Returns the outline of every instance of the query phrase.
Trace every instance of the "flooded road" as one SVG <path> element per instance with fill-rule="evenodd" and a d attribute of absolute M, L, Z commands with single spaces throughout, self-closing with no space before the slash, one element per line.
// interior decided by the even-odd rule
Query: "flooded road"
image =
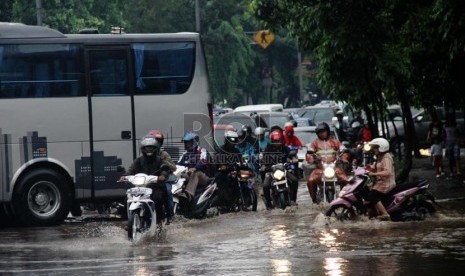
<path fill-rule="evenodd" d="M 60 226 L 43 228 L 0 228 L 0 275 L 221 275 L 410 275 L 414 274 L 429 275 L 446 275 L 465 270 L 465 200 L 441 202 L 442 207 L 437 215 L 422 222 L 384 222 L 365 220 L 346 223 L 333 222 L 329 224 L 321 213 L 325 208 L 321 206 L 312 206 L 304 185 L 299 187 L 299 206 L 283 210 L 265 211 L 261 201 L 258 212 L 224 214 L 205 220 L 187 220 L 181 219 L 166 227 L 160 237 L 149 236 L 137 245 L 133 245 L 126 239 L 127 233 L 123 228 L 125 221 L 119 220 L 111 221 L 102 219 L 94 220 L 70 221 Z"/>

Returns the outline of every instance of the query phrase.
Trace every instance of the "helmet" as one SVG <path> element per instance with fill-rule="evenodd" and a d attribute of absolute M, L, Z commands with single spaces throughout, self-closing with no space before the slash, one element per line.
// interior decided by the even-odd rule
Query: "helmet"
<path fill-rule="evenodd" d="M 163 133 L 160 131 L 156 129 L 149 131 L 148 135 L 149 135 L 155 138 L 158 142 L 161 148 L 162 144 L 163 146 L 164 137 Z"/>
<path fill-rule="evenodd" d="M 327 131 L 329 134 L 330 129 L 328 124 L 324 122 L 320 122 L 315 129 L 315 132 L 318 134 L 323 131 Z"/>
<path fill-rule="evenodd" d="M 243 131 L 249 135 L 253 134 L 252 133 L 252 129 L 251 126 L 246 124 L 247 125 L 243 125 L 242 127 L 242 131 Z"/>
<path fill-rule="evenodd" d="M 368 143 L 371 146 L 378 146 L 381 153 L 388 152 L 389 150 L 389 143 L 386 139 L 382 138 L 376 138 L 374 139 Z"/>
<path fill-rule="evenodd" d="M 336 116 L 343 116 L 343 111 L 342 110 L 338 110 L 336 113 Z"/>
<path fill-rule="evenodd" d="M 238 136 L 237 132 L 236 132 L 232 130 L 227 130 L 224 135 L 225 142 L 227 141 L 233 144 L 239 143 L 238 142 Z"/>
<path fill-rule="evenodd" d="M 158 155 L 160 147 L 158 141 L 152 136 L 151 136 L 148 135 L 143 137 L 140 143 L 140 149 L 143 155 L 146 156 Z"/>
<path fill-rule="evenodd" d="M 293 125 L 287 125 L 285 128 L 285 132 L 287 136 L 292 136 L 294 133 L 294 129 Z"/>
<path fill-rule="evenodd" d="M 182 139 L 182 141 L 184 144 L 186 150 L 192 150 L 198 146 L 199 138 L 199 136 L 194 132 L 188 131 L 190 132 L 186 132 L 186 133 Z M 191 144 L 189 143 L 192 142 Z"/>
<path fill-rule="evenodd" d="M 294 125 L 292 121 L 288 121 L 284 124 L 285 130 L 287 126 L 294 126 Z"/>
<path fill-rule="evenodd" d="M 263 135 L 265 132 L 265 128 L 261 127 L 257 127 L 256 129 L 255 127 L 254 134 L 258 136 L 259 135 Z"/>
<path fill-rule="evenodd" d="M 270 143 L 273 144 L 282 144 L 283 140 L 283 134 L 282 132 L 278 130 L 275 130 L 270 133 Z"/>

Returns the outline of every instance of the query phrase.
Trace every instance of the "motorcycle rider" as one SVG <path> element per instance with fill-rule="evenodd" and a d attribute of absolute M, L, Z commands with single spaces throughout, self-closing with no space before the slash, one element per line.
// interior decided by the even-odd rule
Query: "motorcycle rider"
<path fill-rule="evenodd" d="M 242 156 L 248 156 L 249 160 L 248 166 L 255 172 L 259 171 L 257 165 L 258 157 L 254 147 L 249 141 L 251 139 L 246 139 L 249 137 L 247 131 L 247 126 L 245 126 L 240 130 L 238 132 L 238 143 L 236 144 L 236 148 L 238 149 Z"/>
<path fill-rule="evenodd" d="M 283 133 L 278 129 L 274 129 L 270 134 L 270 142 L 266 148 L 263 154 L 262 164 L 261 171 L 269 171 L 272 165 L 279 163 L 286 163 L 289 157 L 290 151 L 288 147 L 284 145 Z M 267 209 L 272 209 L 271 196 L 271 188 L 272 176 L 270 172 L 266 172 L 263 184 L 263 191 L 265 198 L 265 204 Z M 297 192 L 298 188 L 298 178 L 288 171 L 287 178 L 290 189 L 290 199 L 292 205 L 296 205 Z"/>
<path fill-rule="evenodd" d="M 170 224 L 174 216 L 174 211 L 173 207 L 174 205 L 173 200 L 172 189 L 172 185 L 173 184 L 168 181 L 165 182 L 165 183 L 167 191 L 168 202 L 168 206 L 166 208 L 167 216 L 167 220 L 166 224 Z M 176 165 L 173 161 L 170 155 L 166 150 L 160 149 L 160 153 L 159 151 L 160 156 L 164 162 L 169 165 L 168 166 L 173 174 L 176 170 Z M 153 137 L 158 141 L 160 148 L 163 146 L 164 139 L 164 135 L 163 134 L 160 130 L 156 129 L 149 131 L 148 135 L 152 136 Z"/>
<path fill-rule="evenodd" d="M 338 151 L 342 151 L 345 147 L 341 143 L 341 142 L 334 137 L 330 135 L 330 129 L 328 123 L 322 122 L 317 125 L 315 130 L 317 134 L 317 138 L 311 143 L 305 158 L 309 164 L 318 161 L 317 166 L 312 172 L 307 182 L 307 186 L 310 196 L 312 199 L 313 203 L 317 203 L 316 195 L 317 189 L 317 185 L 320 185 L 322 182 L 321 178 L 323 173 L 322 163 L 320 161 L 328 163 L 334 162 L 337 158 Z M 335 171 L 338 182 L 341 187 L 349 182 L 346 174 L 342 168 L 336 166 Z M 315 152 L 320 160 L 314 160 L 314 154 Z"/>
<path fill-rule="evenodd" d="M 182 139 L 182 141 L 184 144 L 185 151 L 179 159 L 177 163 L 179 165 L 187 167 L 188 169 L 187 175 L 182 176 L 188 179 L 186 186 L 184 195 L 181 195 L 181 199 L 183 197 L 186 199 L 188 204 L 194 196 L 198 186 L 206 186 L 208 182 L 209 166 L 208 164 L 209 154 L 206 149 L 199 147 L 199 137 L 195 132 L 187 131 Z"/>
<path fill-rule="evenodd" d="M 168 170 L 169 166 L 160 156 L 160 146 L 157 140 L 153 137 L 148 135 L 143 137 L 140 143 L 140 150 L 143 154 L 135 159 L 128 169 L 121 178 L 120 180 L 124 182 L 124 176 L 129 175 L 134 175 L 138 173 L 144 173 L 148 175 L 154 175 L 158 176 L 157 183 L 148 185 L 146 186 L 152 189 L 152 193 L 151 198 L 155 203 L 156 221 L 157 225 L 161 225 L 164 217 L 163 206 L 167 206 L 168 200 L 166 187 L 164 183 L 169 174 Z M 165 172 L 164 168 L 168 168 Z"/>
<path fill-rule="evenodd" d="M 257 139 L 256 151 L 259 152 L 260 152 L 264 151 L 269 142 L 269 137 L 265 135 L 266 130 L 262 127 L 257 127 L 256 129 L 255 127 L 254 134 L 256 135 Z"/>
<path fill-rule="evenodd" d="M 231 206 L 234 202 L 235 196 L 230 196 L 235 193 L 238 193 L 237 188 L 237 181 L 236 176 L 232 173 L 237 172 L 238 164 L 242 164 L 242 154 L 236 147 L 239 141 L 239 138 L 237 132 L 232 130 L 227 130 L 224 135 L 224 144 L 220 148 L 218 153 L 221 154 L 216 158 L 217 164 L 217 182 L 219 187 L 218 192 L 220 200 L 222 206 Z"/>
<path fill-rule="evenodd" d="M 375 165 L 372 171 L 368 172 L 368 176 L 374 176 L 377 178 L 368 194 L 368 200 L 376 209 L 379 215 L 377 218 L 380 220 L 390 220 L 390 217 L 381 201 L 383 197 L 396 187 L 395 178 L 395 172 L 393 159 L 389 152 L 389 142 L 383 138 L 374 138 L 369 144 L 377 157 Z"/>
<path fill-rule="evenodd" d="M 248 143 L 254 147 L 255 147 L 257 143 L 257 139 L 253 136 L 252 128 L 250 125 L 244 124 L 246 125 L 243 125 L 241 130 L 242 131 L 238 131 L 239 137 L 241 133 L 239 132 L 243 131 L 242 132 L 246 134 L 245 139 Z"/>
<path fill-rule="evenodd" d="M 294 126 L 291 124 L 289 124 L 285 126 L 285 130 L 284 143 L 286 146 L 294 148 L 294 147 L 300 149 L 302 148 L 302 144 L 299 138 L 298 137 L 294 135 Z"/>
<path fill-rule="evenodd" d="M 336 116 L 337 120 L 334 124 L 340 141 L 348 141 L 349 129 L 349 124 L 345 121 L 343 119 L 344 115 L 342 110 L 339 110 L 336 112 Z"/>

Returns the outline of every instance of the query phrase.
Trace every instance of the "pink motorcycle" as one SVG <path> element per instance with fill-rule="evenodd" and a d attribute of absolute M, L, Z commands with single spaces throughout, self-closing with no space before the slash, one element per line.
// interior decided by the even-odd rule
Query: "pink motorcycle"
<path fill-rule="evenodd" d="M 382 202 L 393 221 L 404 221 L 423 220 L 428 215 L 433 214 L 436 210 L 433 204 L 437 205 L 434 197 L 428 190 L 429 185 L 426 180 L 419 180 L 414 182 L 396 185 L 396 187 L 382 199 Z M 366 201 L 369 190 L 367 183 L 369 179 L 367 172 L 364 168 L 358 167 L 355 171 L 354 176 L 350 183 L 344 186 L 340 192 L 338 197 L 330 203 L 330 206 L 324 214 L 328 217 L 334 217 L 340 221 L 349 220 L 353 220 L 359 215 L 367 215 L 371 218 L 377 216 L 377 211 Z"/>

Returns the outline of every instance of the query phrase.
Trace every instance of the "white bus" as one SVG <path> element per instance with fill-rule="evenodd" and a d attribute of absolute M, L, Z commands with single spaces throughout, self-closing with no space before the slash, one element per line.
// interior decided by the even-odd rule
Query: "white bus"
<path fill-rule="evenodd" d="M 138 141 L 152 129 L 160 129 L 165 135 L 164 146 L 175 159 L 183 152 L 181 138 L 186 130 L 194 128 L 200 133 L 202 146 L 208 146 L 212 127 L 212 109 L 205 60 L 198 33 L 144 34 L 64 34 L 50 28 L 13 23 L 0 23 L 0 213 L 12 215 L 25 225 L 52 225 L 62 222 L 71 210 L 86 202 L 110 201 L 124 198 L 127 186 L 117 182 L 122 172 L 116 169 L 121 166 L 127 168 L 139 154 Z"/>

